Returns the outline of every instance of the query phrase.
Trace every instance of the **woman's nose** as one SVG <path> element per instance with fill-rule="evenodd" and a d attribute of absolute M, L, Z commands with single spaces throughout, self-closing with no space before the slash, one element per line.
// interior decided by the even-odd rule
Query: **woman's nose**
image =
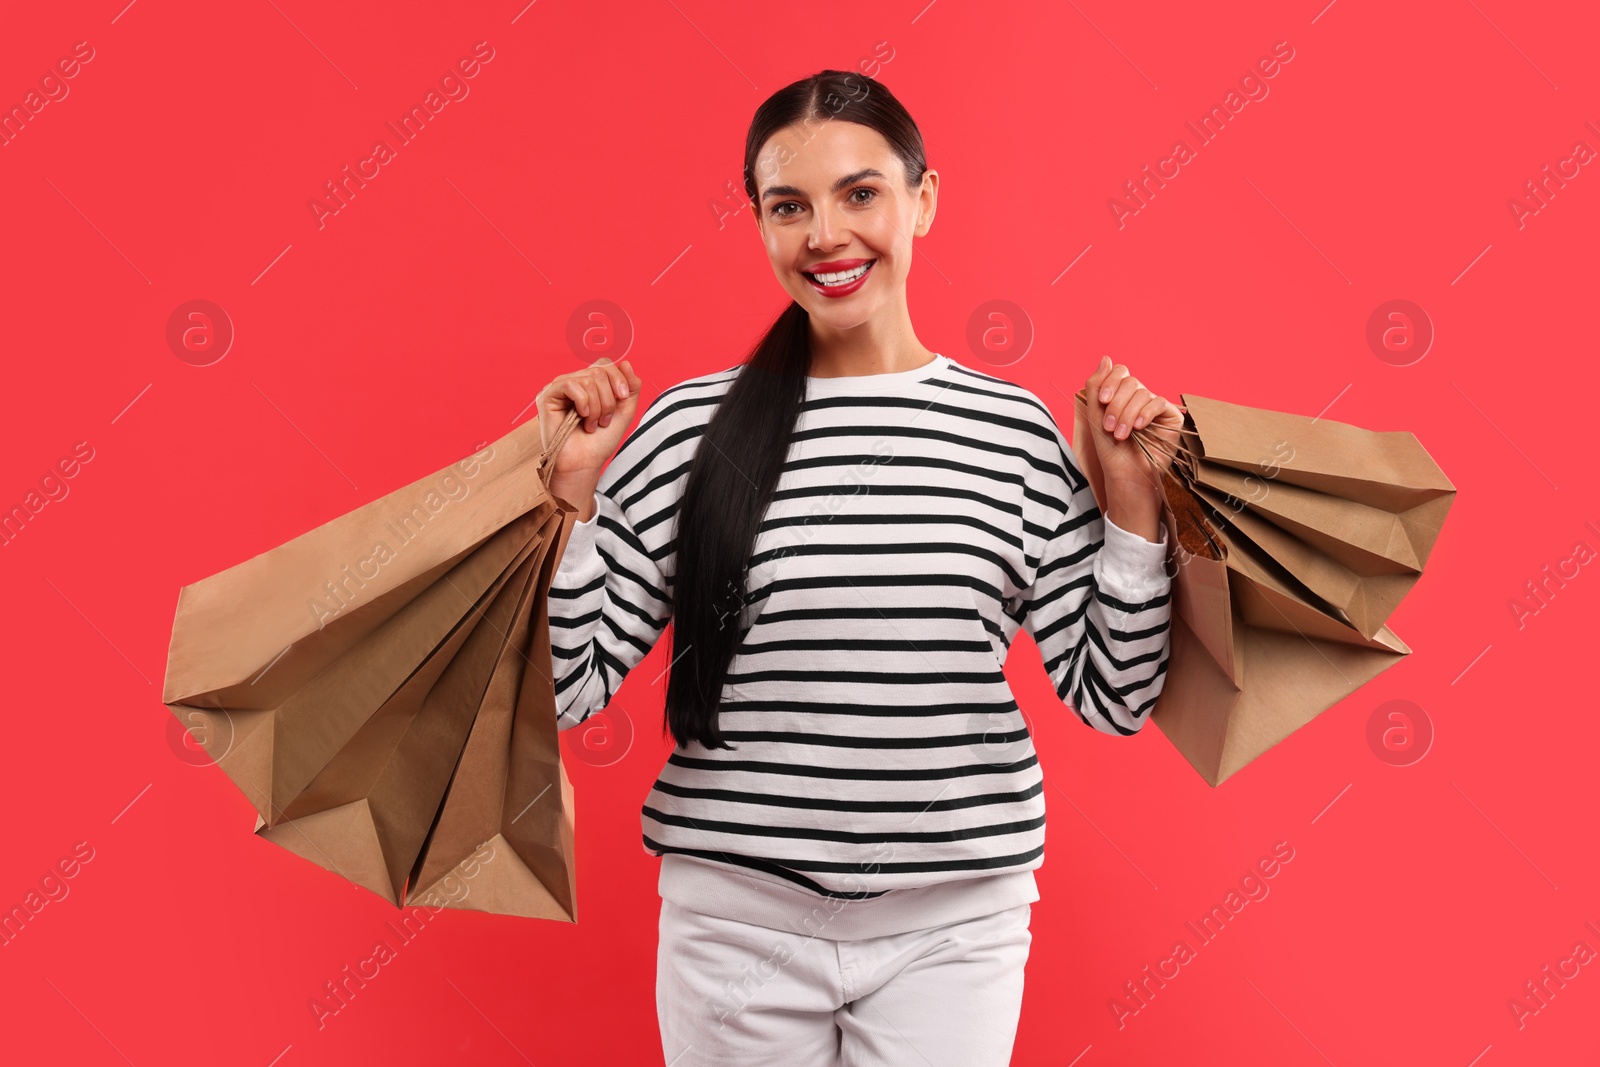
<path fill-rule="evenodd" d="M 814 212 L 809 239 L 810 246 L 815 249 L 824 249 L 836 246 L 838 235 L 840 231 L 827 208 L 820 208 Z"/>

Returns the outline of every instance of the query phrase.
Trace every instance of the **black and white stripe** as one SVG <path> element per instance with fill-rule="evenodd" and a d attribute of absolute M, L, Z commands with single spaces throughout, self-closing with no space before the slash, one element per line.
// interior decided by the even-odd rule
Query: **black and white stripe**
<path fill-rule="evenodd" d="M 859 896 L 862 883 L 881 891 L 1040 866 L 1044 839 L 1042 772 L 1001 666 L 1019 628 L 1033 636 L 1060 700 L 1096 731 L 1123 737 L 1141 729 L 1164 684 L 1169 644 L 1171 579 L 1166 572 L 1166 530 L 1156 544 L 1106 523 L 1067 440 L 1047 408 L 1027 389 L 940 356 L 925 374 L 815 380 L 749 567 L 744 641 L 730 668 L 719 721 L 734 750 L 675 749 L 642 810 L 643 845 L 653 854 L 683 853 L 762 870 L 822 894 Z M 576 526 L 552 586 L 549 608 L 560 729 L 572 728 L 612 699 L 627 673 L 649 653 L 670 618 L 675 507 L 704 426 L 739 367 L 686 380 L 656 397 L 601 476 L 593 519 Z"/>

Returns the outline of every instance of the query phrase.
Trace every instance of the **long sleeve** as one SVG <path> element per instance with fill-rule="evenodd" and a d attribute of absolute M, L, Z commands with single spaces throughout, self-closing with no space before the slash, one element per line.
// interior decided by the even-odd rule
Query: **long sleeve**
<path fill-rule="evenodd" d="M 1166 571 L 1168 532 L 1163 521 L 1160 541 L 1152 542 L 1117 526 L 1099 510 L 1088 481 L 1068 449 L 1062 448 L 1069 498 L 1052 537 L 1046 542 L 1033 586 L 1024 593 L 1024 625 L 1040 649 L 1044 665 L 1059 697 L 1088 725 L 1101 732 L 1120 736 L 1133 734 L 1143 726 L 1164 685 L 1170 644 L 1171 577 Z"/>
<path fill-rule="evenodd" d="M 617 459 L 613 458 L 595 494 L 596 510 L 589 520 L 575 523 L 549 593 L 550 639 L 559 731 L 572 728 L 609 703 L 629 671 L 645 658 L 661 635 L 671 614 L 671 584 L 624 509 L 606 489 L 614 487 Z"/>

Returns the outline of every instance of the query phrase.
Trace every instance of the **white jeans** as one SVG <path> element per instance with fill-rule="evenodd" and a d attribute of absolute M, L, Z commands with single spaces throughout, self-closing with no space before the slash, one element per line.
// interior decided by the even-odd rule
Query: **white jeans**
<path fill-rule="evenodd" d="M 657 1007 L 666 1067 L 768 1067 L 1004 1067 L 1009 1063 L 1020 1012 L 1025 964 L 1031 943 L 1030 903 L 977 918 L 884 937 L 837 941 L 710 916 L 662 900 L 659 926 Z"/>

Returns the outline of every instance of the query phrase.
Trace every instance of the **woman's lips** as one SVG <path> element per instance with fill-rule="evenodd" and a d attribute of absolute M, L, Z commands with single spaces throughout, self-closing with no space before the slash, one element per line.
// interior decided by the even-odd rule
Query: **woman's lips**
<path fill-rule="evenodd" d="M 821 283 L 810 273 L 802 272 L 816 292 L 831 298 L 837 298 L 850 295 L 861 287 L 870 275 L 877 260 L 873 260 L 868 262 L 865 268 L 860 275 L 852 281 L 839 285 L 825 285 Z"/>

